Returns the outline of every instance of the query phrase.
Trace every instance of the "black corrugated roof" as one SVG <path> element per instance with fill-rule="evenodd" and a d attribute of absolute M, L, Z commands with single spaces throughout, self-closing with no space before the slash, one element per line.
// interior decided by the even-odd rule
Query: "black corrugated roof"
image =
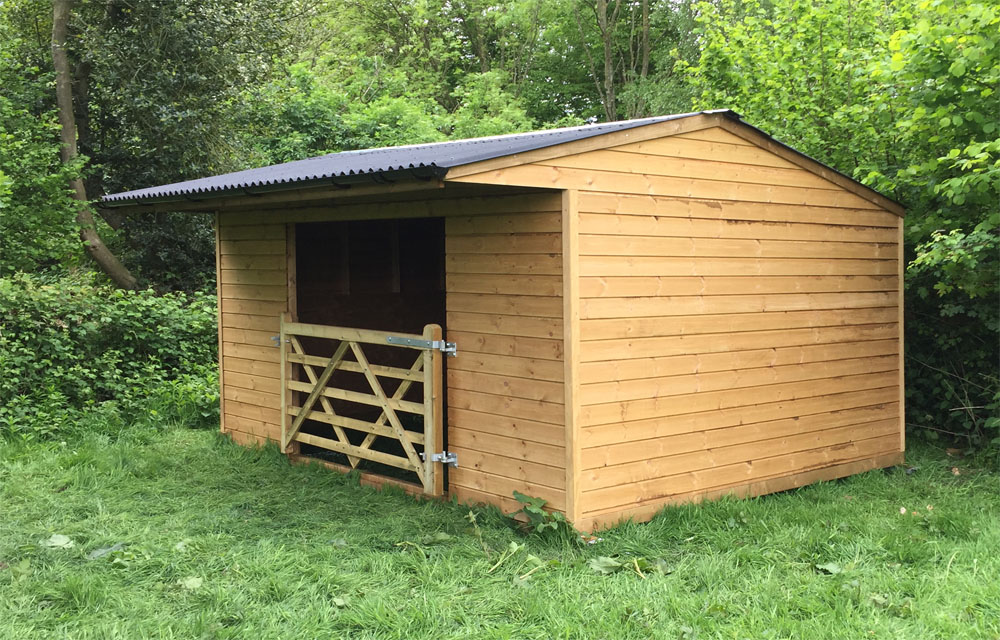
<path fill-rule="evenodd" d="M 450 168 L 652 124 L 703 114 L 722 113 L 738 118 L 731 110 L 714 110 L 506 135 L 424 144 L 340 152 L 292 162 L 104 196 L 101 201 L 109 206 L 166 201 L 189 200 L 251 192 L 255 193 L 306 186 L 310 183 L 345 184 L 361 181 L 389 182 L 410 179 L 424 179 L 444 176 Z"/>

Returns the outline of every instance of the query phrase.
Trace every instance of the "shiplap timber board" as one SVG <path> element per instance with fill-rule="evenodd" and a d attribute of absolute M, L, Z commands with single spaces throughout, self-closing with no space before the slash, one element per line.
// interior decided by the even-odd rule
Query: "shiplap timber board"
<path fill-rule="evenodd" d="M 614 149 L 604 149 L 576 155 L 557 158 L 536 163 L 543 166 L 566 167 L 588 170 L 606 170 L 611 167 L 616 171 L 632 174 L 644 174 L 668 177 L 708 180 L 717 180 L 724 175 L 726 182 L 748 183 L 762 185 L 802 187 L 829 190 L 840 190 L 838 186 L 818 176 L 799 167 L 784 168 L 728 162 L 726 155 L 711 160 L 687 159 L 637 151 L 627 153 Z"/>
<path fill-rule="evenodd" d="M 719 467 L 708 468 L 676 476 L 660 477 L 649 481 L 585 492 L 585 499 L 593 514 L 609 508 L 617 508 L 653 500 L 663 500 L 675 495 L 747 484 L 759 479 L 797 472 L 865 458 L 872 458 L 894 451 L 896 434 L 892 434 L 808 451 L 796 452 Z"/>
<path fill-rule="evenodd" d="M 450 329 L 461 331 L 501 335 L 517 337 L 552 338 L 557 339 L 561 337 L 562 327 L 562 318 L 554 318 L 484 313 L 449 312 L 447 314 L 447 322 Z"/>
<path fill-rule="evenodd" d="M 755 313 L 693 315 L 687 316 L 671 316 L 668 322 L 658 317 L 650 318 L 631 318 L 593 319 L 581 322 L 581 338 L 586 341 L 626 338 L 640 338 L 782 329 L 796 329 L 816 327 L 881 324 L 894 323 L 897 319 L 897 309 L 893 307 L 878 307 L 874 308 L 791 311 L 771 311 Z"/>
<path fill-rule="evenodd" d="M 555 296 L 530 296 L 495 294 L 474 294 L 449 292 L 447 299 L 447 311 L 529 316 L 537 317 L 562 318 L 562 307 L 560 298 Z"/>
<path fill-rule="evenodd" d="M 581 300 L 580 311 L 582 319 L 649 317 L 665 318 L 677 315 L 762 313 L 776 311 L 835 310 L 840 309 L 877 308 L 899 305 L 898 290 L 868 292 L 800 293 L 703 296 L 674 296 L 607 298 L 589 298 Z"/>
<path fill-rule="evenodd" d="M 776 452 L 788 454 L 835 446 L 867 439 L 895 434 L 898 426 L 898 416 L 889 416 L 883 419 L 849 425 L 829 427 L 751 442 L 713 448 L 706 448 L 683 453 L 673 452 L 663 457 L 649 456 L 639 461 L 591 468 L 580 475 L 583 492 L 594 491 L 626 485 L 636 485 L 660 478 L 718 468 L 771 456 Z"/>
<path fill-rule="evenodd" d="M 555 446 L 562 450 L 565 444 L 565 430 L 563 426 L 533 421 L 513 416 L 479 412 L 463 409 L 453 406 L 448 406 L 448 420 L 449 428 L 455 427 L 468 431 L 474 431 L 489 436 L 499 434 L 509 438 Z"/>
<path fill-rule="evenodd" d="M 446 276 L 447 289 L 450 294 L 468 293 L 473 294 L 492 294 L 554 297 L 559 295 L 562 289 L 562 276 L 544 276 L 492 274 L 465 274 L 451 273 Z"/>
<path fill-rule="evenodd" d="M 662 218 L 721 220 L 736 223 L 740 221 L 761 221 L 783 223 L 793 222 L 851 226 L 866 226 L 895 228 L 898 217 L 887 211 L 875 209 L 861 209 L 819 206 L 815 202 L 803 205 L 738 201 L 730 201 L 714 198 L 697 198 L 670 196 L 662 194 L 635 194 L 580 191 L 580 210 L 584 213 L 647 216 L 656 216 Z"/>
<path fill-rule="evenodd" d="M 505 478 L 515 481 L 533 485 L 542 486 L 559 491 L 565 492 L 565 471 L 562 465 L 556 467 L 502 456 L 493 451 L 483 452 L 469 448 L 465 445 L 460 445 L 461 449 L 461 465 L 463 469 L 469 469 L 491 475 Z"/>
<path fill-rule="evenodd" d="M 447 379 L 450 388 L 504 395 L 531 400 L 538 400 L 551 403 L 563 404 L 563 382 L 550 382 L 539 380 L 534 380 L 502 374 L 498 375 L 489 373 L 465 371 L 449 368 Z"/>
<path fill-rule="evenodd" d="M 716 409 L 726 409 L 735 407 L 841 393 L 896 385 L 898 381 L 898 371 L 893 371 L 769 385 L 731 390 L 703 392 L 683 395 L 581 406 L 580 419 L 583 427 L 684 414 Z"/>
<path fill-rule="evenodd" d="M 703 238 L 632 235 L 602 235 L 582 234 L 580 238 L 580 250 L 582 255 L 593 256 L 645 256 L 668 257 L 724 257 L 735 256 L 764 258 L 829 259 L 870 259 L 893 260 L 898 257 L 898 244 L 891 243 L 779 240 L 734 238 Z"/>
<path fill-rule="evenodd" d="M 749 146 L 741 139 L 739 143 L 725 142 L 712 142 L 681 136 L 671 136 L 612 147 L 613 151 L 688 159 L 716 161 L 723 157 L 727 163 L 744 164 L 754 166 L 790 169 L 799 169 L 798 166 L 776 155 L 754 146 Z"/>
<path fill-rule="evenodd" d="M 803 276 L 850 275 L 896 275 L 898 263 L 897 259 L 843 259 L 731 257 L 620 256 L 600 256 L 580 255 L 580 275 L 586 277 L 641 276 Z"/>
<path fill-rule="evenodd" d="M 580 373 L 581 383 L 587 385 L 604 382 L 624 383 L 630 380 L 726 371 L 740 371 L 759 368 L 776 368 L 817 363 L 825 363 L 835 366 L 838 361 L 850 359 L 866 359 L 890 356 L 898 358 L 898 342 L 892 339 L 877 341 L 755 349 L 747 351 L 726 351 L 714 353 L 690 354 L 653 358 L 582 363 Z"/>
<path fill-rule="evenodd" d="M 706 219 L 657 215 L 590 213 L 583 213 L 580 217 L 580 233 L 603 236 L 645 236 L 649 237 L 754 239 L 776 241 L 802 241 L 846 243 L 853 242 L 888 244 L 897 244 L 896 231 L 892 228 L 877 226 L 854 226 L 788 221 L 783 222 L 755 220 L 724 219 Z"/>
<path fill-rule="evenodd" d="M 448 400 L 450 407 L 498 415 L 511 415 L 526 420 L 556 425 L 563 425 L 563 405 L 539 401 L 458 389 L 449 388 Z"/>
<path fill-rule="evenodd" d="M 549 339 L 481 333 L 460 330 L 449 326 L 450 340 L 462 345 L 464 349 L 480 353 L 503 355 L 528 358 L 561 361 L 563 356 L 563 341 L 557 338 Z"/>
<path fill-rule="evenodd" d="M 885 420 L 898 419 L 898 403 L 879 404 L 756 423 L 738 425 L 716 429 L 691 431 L 655 438 L 617 442 L 584 448 L 582 452 L 582 465 L 584 469 L 599 469 L 603 467 L 635 462 L 756 442 L 839 427 Z"/>
<path fill-rule="evenodd" d="M 472 352 L 461 352 L 455 357 L 448 360 L 448 370 L 489 373 L 519 378 L 534 380 L 557 382 L 562 382 L 564 376 L 563 365 L 557 360 L 548 360 Z"/>
<path fill-rule="evenodd" d="M 548 506 L 561 511 L 566 508 L 565 491 L 522 480 L 517 480 L 460 466 L 449 471 L 449 491 L 455 494 L 459 501 L 465 501 L 461 489 L 466 488 L 472 489 L 477 492 L 491 496 L 491 503 L 493 496 L 511 497 L 515 490 L 536 497 L 545 499 Z"/>
<path fill-rule="evenodd" d="M 447 254 L 446 259 L 447 274 L 539 275 L 557 276 L 561 274 L 561 257 L 557 254 L 492 254 L 477 253 L 473 254 Z"/>
<path fill-rule="evenodd" d="M 893 339 L 898 338 L 899 326 L 893 322 L 884 324 L 858 325 L 806 328 L 800 329 L 693 335 L 612 340 L 589 341 L 581 344 L 581 362 L 609 361 L 696 354 L 754 350 L 764 348 L 772 348 Z"/>
<path fill-rule="evenodd" d="M 693 491 L 654 498 L 629 506 L 618 506 L 592 512 L 578 522 L 577 526 L 583 531 L 593 531 L 627 520 L 641 522 L 649 520 L 666 505 L 692 503 L 728 496 L 737 498 L 750 497 L 794 489 L 816 482 L 836 479 L 902 463 L 903 455 L 899 451 L 862 457 L 852 460 L 841 460 L 824 464 L 816 468 L 777 474 L 769 477 L 759 477 L 746 481 L 740 481 L 706 490 Z"/>
<path fill-rule="evenodd" d="M 697 432 L 731 428 L 743 425 L 775 423 L 788 420 L 793 422 L 808 416 L 818 416 L 821 420 L 836 412 L 869 407 L 881 407 L 885 410 L 894 405 L 898 407 L 895 385 L 885 387 L 773 402 L 734 407 L 727 409 L 706 409 L 698 412 L 641 420 L 615 422 L 584 428 L 581 432 L 581 441 L 583 449 L 608 446 L 618 443 L 644 441 Z"/>
<path fill-rule="evenodd" d="M 561 474 L 564 468 L 565 456 L 564 447 L 560 445 L 545 444 L 508 435 L 467 429 L 459 425 L 452 427 L 449 433 L 449 446 L 457 446 L 461 448 L 504 457 L 505 459 L 531 462 L 559 469 Z M 557 484 L 545 483 L 551 486 L 564 489 L 563 483 Z"/>
<path fill-rule="evenodd" d="M 626 401 L 654 397 L 663 397 L 729 389 L 735 389 L 765 385 L 823 379 L 836 377 L 898 370 L 899 358 L 894 354 L 880 357 L 870 357 L 781 366 L 770 366 L 711 372 L 686 373 L 673 376 L 660 376 L 622 381 L 601 382 L 584 385 L 581 390 L 584 405 Z"/>
<path fill-rule="evenodd" d="M 580 279 L 581 298 L 687 296 L 696 295 L 705 296 L 753 294 L 855 292 L 898 291 L 898 277 L 894 275 L 876 276 L 712 276 L 704 277 L 682 276 L 639 276 L 589 277 Z"/>
<path fill-rule="evenodd" d="M 500 234 L 478 235 L 450 236 L 446 238 L 446 251 L 450 254 L 558 254 L 561 250 L 561 235 L 557 233 L 531 233 L 529 234 Z"/>

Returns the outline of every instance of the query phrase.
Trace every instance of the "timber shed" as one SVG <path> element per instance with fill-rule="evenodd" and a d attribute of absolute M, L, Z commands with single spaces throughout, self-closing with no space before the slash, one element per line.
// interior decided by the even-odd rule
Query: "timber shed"
<path fill-rule="evenodd" d="M 903 411 L 901 257 L 902 209 L 898 204 L 764 134 L 730 111 L 711 111 L 477 139 L 338 153 L 285 164 L 107 196 L 102 205 L 126 210 L 211 212 L 216 220 L 223 431 L 242 443 L 278 442 L 289 455 L 362 472 L 363 482 L 399 484 L 413 491 L 516 509 L 513 491 L 540 497 L 582 529 L 649 518 L 667 504 L 729 494 L 757 495 L 900 463 L 904 451 Z"/>

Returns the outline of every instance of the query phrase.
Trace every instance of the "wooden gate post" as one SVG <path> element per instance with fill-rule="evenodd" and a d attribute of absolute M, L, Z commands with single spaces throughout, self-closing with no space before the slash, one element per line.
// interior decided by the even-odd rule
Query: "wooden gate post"
<path fill-rule="evenodd" d="M 443 383 L 443 352 L 438 349 L 425 349 L 423 355 L 424 429 L 424 492 L 434 496 L 441 496 L 444 492 L 444 465 L 432 461 L 432 454 L 444 452 L 443 415 L 443 395 L 440 388 Z M 444 338 L 441 325 L 429 324 L 424 327 L 423 338 L 430 341 L 440 341 Z"/>

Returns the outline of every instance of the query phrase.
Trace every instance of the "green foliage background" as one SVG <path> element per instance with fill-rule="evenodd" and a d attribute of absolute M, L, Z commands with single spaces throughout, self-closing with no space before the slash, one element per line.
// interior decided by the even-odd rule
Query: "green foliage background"
<path fill-rule="evenodd" d="M 83 174 L 90 196 L 343 150 L 496 134 L 599 120 L 728 107 L 783 141 L 895 198 L 906 207 L 908 422 L 921 433 L 977 446 L 998 444 L 998 363 L 1000 148 L 1000 18 L 996 4 L 983 0 L 714 0 L 648 1 L 648 56 L 643 54 L 642 1 L 608 0 L 610 21 L 603 31 L 593 2 L 578 0 L 368 0 L 364 2 L 236 0 L 80 0 L 73 8 L 69 44 L 76 85 L 81 163 L 66 168 L 59 163 L 49 41 L 52 9 L 48 0 L 4 0 L 0 5 L 0 270 L 8 306 L 27 304 L 34 318 L 59 318 L 67 302 L 40 292 L 43 279 L 102 298 L 75 234 L 66 180 Z M 158 292 L 210 290 L 213 285 L 212 233 L 207 218 L 179 213 L 129 217 L 117 230 L 102 224 L 101 234 L 145 285 Z M 73 406 L 120 397 L 128 384 L 79 396 L 76 381 L 39 374 L 31 383 L 63 394 Z M 196 325 L 200 306 L 163 302 L 182 326 Z M 168 377 L 180 375 L 190 354 L 170 360 L 170 341 L 156 355 Z M 7 340 L 26 329 L 9 309 L 0 328 Z M 0 403 L 8 407 L 26 392 L 6 385 Z M 17 348 L 45 350 L 43 342 L 30 342 Z M 611 77 L 604 77 L 604 54 L 611 58 Z M 153 292 L 130 301 L 158 299 Z M 611 109 L 607 87 L 617 96 Z"/>

